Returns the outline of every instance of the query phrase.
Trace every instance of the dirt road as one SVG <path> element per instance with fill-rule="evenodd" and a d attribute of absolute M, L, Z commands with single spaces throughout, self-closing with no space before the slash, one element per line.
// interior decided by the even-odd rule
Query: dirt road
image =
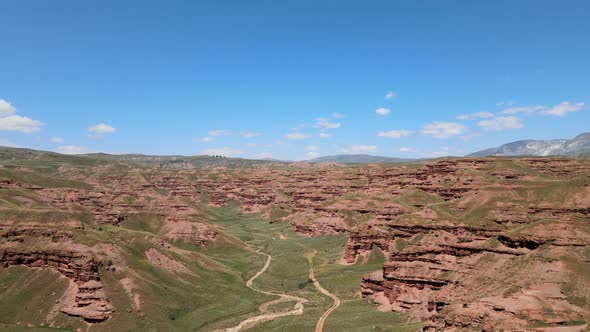
<path fill-rule="evenodd" d="M 267 258 L 265 265 L 251 278 L 245 283 L 247 287 L 257 292 L 273 296 L 277 296 L 280 298 L 260 305 L 259 309 L 262 314 L 249 318 L 244 320 L 234 327 L 225 329 L 222 331 L 229 332 L 237 332 L 247 327 L 250 327 L 258 323 L 272 320 L 283 317 L 294 315 L 301 315 L 304 310 L 304 303 L 308 302 L 306 299 L 281 293 L 277 293 L 260 290 L 254 287 L 253 286 L 253 282 L 268 269 L 272 260 L 272 256 L 268 254 L 259 251 L 257 252 L 268 257 Z M 269 309 L 271 306 L 283 302 L 296 302 L 292 309 L 284 312 L 271 313 Z"/>
<path fill-rule="evenodd" d="M 313 257 L 315 253 L 307 256 L 309 264 L 309 277 L 313 282 L 316 288 L 323 294 L 331 298 L 334 302 L 332 306 L 327 310 L 323 314 L 318 321 L 315 328 L 315 332 L 323 332 L 323 327 L 325 322 L 327 318 L 334 310 L 340 306 L 341 301 L 338 297 L 331 293 L 321 286 L 315 275 L 313 268 Z"/>

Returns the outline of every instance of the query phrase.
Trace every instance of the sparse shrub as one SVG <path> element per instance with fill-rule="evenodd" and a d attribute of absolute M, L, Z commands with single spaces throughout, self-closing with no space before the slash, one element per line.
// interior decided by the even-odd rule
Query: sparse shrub
<path fill-rule="evenodd" d="M 314 282 L 310 279 L 307 280 L 299 283 L 298 286 L 299 289 L 302 289 L 306 287 L 311 283 L 312 283 Z"/>

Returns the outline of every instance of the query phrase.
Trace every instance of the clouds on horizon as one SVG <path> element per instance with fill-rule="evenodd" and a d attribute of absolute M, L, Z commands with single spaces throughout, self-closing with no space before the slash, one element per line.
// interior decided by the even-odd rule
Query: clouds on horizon
<path fill-rule="evenodd" d="M 514 107 L 502 110 L 499 114 L 518 114 L 520 113 L 528 115 L 535 114 L 541 114 L 561 117 L 566 115 L 569 113 L 581 111 L 584 107 L 586 103 L 582 102 L 571 103 L 569 102 L 565 101 L 551 107 L 540 105 L 530 105 L 526 106 Z"/>
<path fill-rule="evenodd" d="M 3 99 L 0 99 L 0 131 L 16 131 L 24 133 L 29 134 L 41 131 L 41 126 L 44 124 L 39 121 L 35 120 L 28 117 L 15 114 L 17 113 L 17 109 L 7 101 Z"/>
<path fill-rule="evenodd" d="M 324 154 L 332 154 L 336 152 L 352 154 L 376 153 L 378 149 L 374 139 L 362 142 L 366 144 L 344 144 L 335 133 L 341 132 L 340 128 L 349 120 L 347 116 L 338 112 L 332 112 L 326 117 L 319 117 L 291 129 L 291 131 L 284 135 L 282 143 L 264 145 L 260 141 L 251 139 L 262 136 L 263 132 L 253 131 L 240 131 L 235 128 L 210 130 L 205 137 L 193 138 L 193 142 L 202 143 L 212 143 L 226 136 L 233 140 L 243 138 L 237 143 L 229 141 L 227 146 L 207 149 L 203 152 L 211 155 L 260 157 L 271 158 L 278 151 L 259 151 L 263 149 L 279 149 L 310 158 Z M 390 139 L 400 139 L 416 134 L 438 140 L 447 139 L 458 139 L 468 141 L 481 136 L 486 132 L 499 132 L 524 128 L 526 119 L 530 117 L 564 117 L 572 113 L 582 111 L 585 107 L 585 103 L 564 101 L 552 106 L 545 106 L 538 104 L 519 106 L 511 102 L 499 102 L 492 106 L 501 108 L 495 111 L 482 111 L 457 115 L 454 121 L 445 121 L 444 117 L 413 128 L 374 131 L 374 137 Z M 44 124 L 39 121 L 18 114 L 17 108 L 5 100 L 0 98 L 0 131 L 13 131 L 28 134 L 39 132 Z M 69 142 L 72 138 L 68 138 L 68 145 L 61 136 L 39 137 L 39 141 L 55 143 L 57 152 L 68 154 L 77 154 L 94 152 L 82 142 Z M 89 138 L 100 138 L 104 135 L 116 133 L 117 129 L 110 124 L 102 122 L 86 128 Z M 391 109 L 383 107 L 375 110 L 375 114 L 379 116 L 377 121 L 398 124 L 402 110 L 392 115 Z M 429 156 L 440 155 L 446 152 L 442 149 L 426 151 L 409 147 L 396 147 L 394 142 L 391 151 Z M 17 146 L 13 141 L 0 138 L 0 145 Z M 396 97 L 395 93 L 388 91 L 385 99 L 392 99 Z M 359 121 L 352 114 L 350 120 Z M 366 110 L 366 117 L 371 114 L 370 110 Z M 406 140 L 399 140 L 405 144 L 408 144 Z M 391 92 L 391 98 L 386 97 Z"/>
<path fill-rule="evenodd" d="M 487 131 L 503 131 L 509 129 L 518 129 L 524 127 L 520 119 L 514 116 L 508 116 L 506 117 L 498 117 L 488 120 L 483 120 L 477 123 L 477 125 Z"/>
<path fill-rule="evenodd" d="M 205 150 L 205 154 L 210 155 L 218 155 L 228 157 L 243 155 L 245 152 L 242 150 L 237 149 L 229 147 L 224 147 L 220 148 L 214 148 Z"/>
<path fill-rule="evenodd" d="M 109 125 L 105 123 L 100 123 L 93 126 L 87 128 L 88 134 L 89 132 L 88 137 L 92 139 L 100 139 L 104 137 L 104 135 L 116 133 L 116 129 L 110 125 Z"/>
<path fill-rule="evenodd" d="M 396 97 L 397 95 L 396 93 L 390 90 L 391 91 L 386 92 L 385 96 L 383 97 L 387 100 L 390 100 Z"/>
<path fill-rule="evenodd" d="M 467 114 L 461 115 L 456 117 L 457 120 L 465 120 L 481 118 L 487 118 L 492 117 L 495 115 L 493 113 L 489 112 L 476 112 L 478 113 Z"/>
<path fill-rule="evenodd" d="M 423 127 L 420 132 L 424 135 L 432 137 L 438 139 L 444 139 L 448 138 L 462 134 L 465 130 L 465 126 L 463 124 L 450 122 L 444 122 L 436 121 Z"/>
<path fill-rule="evenodd" d="M 331 122 L 326 118 L 319 118 L 317 119 L 316 120 L 316 127 L 322 128 L 325 129 L 336 129 L 341 127 L 341 123 L 337 122 Z"/>
<path fill-rule="evenodd" d="M 377 108 L 375 111 L 376 114 L 380 116 L 386 116 L 390 114 L 391 112 L 391 110 L 387 108 Z"/>
<path fill-rule="evenodd" d="M 300 140 L 305 139 L 310 137 L 311 136 L 302 133 L 296 132 L 292 133 L 289 133 L 284 136 L 289 140 Z"/>
<path fill-rule="evenodd" d="M 580 102 L 572 104 L 568 102 L 563 102 L 551 108 L 543 111 L 541 113 L 543 114 L 562 117 L 563 116 L 567 115 L 569 113 L 580 111 L 584 108 L 585 104 L 586 103 Z"/>
<path fill-rule="evenodd" d="M 399 138 L 403 137 L 408 136 L 412 133 L 411 131 L 402 129 L 403 130 L 396 130 L 386 131 L 382 131 L 377 133 L 377 136 L 381 137 L 394 138 Z"/>
<path fill-rule="evenodd" d="M 341 149 L 340 152 L 344 153 L 357 154 L 362 154 L 373 153 L 377 151 L 377 146 L 375 145 L 368 145 L 356 144 Z"/>
<path fill-rule="evenodd" d="M 0 99 L 0 116 L 7 116 L 12 115 L 16 113 L 16 108 L 5 100 L 4 99 Z"/>
<path fill-rule="evenodd" d="M 258 132 L 245 131 L 240 133 L 240 136 L 247 139 L 261 136 L 262 134 Z"/>
<path fill-rule="evenodd" d="M 94 152 L 86 147 L 71 145 L 63 145 L 57 147 L 56 151 L 63 154 L 86 154 Z"/>

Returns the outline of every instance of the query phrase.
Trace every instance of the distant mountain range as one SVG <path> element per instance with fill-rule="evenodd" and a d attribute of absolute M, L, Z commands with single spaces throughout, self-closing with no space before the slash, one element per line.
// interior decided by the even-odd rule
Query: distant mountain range
<path fill-rule="evenodd" d="M 195 168 L 213 166 L 223 166 L 234 167 L 270 164 L 281 165 L 292 163 L 294 161 L 271 159 L 258 160 L 235 158 L 227 158 L 219 156 L 185 156 L 175 155 L 163 156 L 136 154 L 127 154 L 117 155 L 101 153 L 78 155 L 64 155 L 53 152 L 35 150 L 23 148 L 0 147 L 0 161 L 11 160 L 33 160 L 45 158 L 73 162 L 80 162 L 84 160 L 105 161 L 114 161 L 126 163 L 132 163 L 163 168 Z M 470 154 L 466 157 L 505 156 L 568 156 L 590 154 L 590 132 L 586 132 L 571 139 L 533 140 L 522 140 L 506 144 L 496 148 L 491 148 Z M 321 163 L 330 162 L 344 164 L 391 163 L 408 163 L 424 159 L 399 158 L 361 154 L 340 154 L 342 155 L 324 156 L 306 161 L 312 163 Z"/>
<path fill-rule="evenodd" d="M 70 155 L 61 154 L 54 152 L 20 148 L 4 147 L 0 146 L 0 162 L 7 161 L 21 161 L 44 160 L 48 162 L 56 162 L 70 165 L 89 164 L 98 164 L 102 162 L 114 162 L 136 164 L 147 166 L 153 166 L 161 168 L 176 169 L 194 168 L 224 166 L 227 167 L 240 167 L 262 165 L 285 164 L 277 161 L 256 160 L 203 155 L 197 156 L 165 155 L 166 156 L 135 154 L 120 154 L 120 155 L 101 153 Z"/>
<path fill-rule="evenodd" d="M 332 162 L 345 164 L 362 163 L 389 163 L 410 162 L 418 159 L 395 158 L 391 157 L 379 156 L 375 156 L 364 154 L 341 154 L 343 155 L 326 156 L 313 159 L 308 162 L 312 163 Z"/>
<path fill-rule="evenodd" d="M 525 140 L 509 143 L 496 148 L 491 148 L 470 154 L 469 157 L 500 156 L 543 156 L 566 155 L 577 155 L 590 153 L 590 131 L 577 136 L 572 139 L 534 140 Z"/>

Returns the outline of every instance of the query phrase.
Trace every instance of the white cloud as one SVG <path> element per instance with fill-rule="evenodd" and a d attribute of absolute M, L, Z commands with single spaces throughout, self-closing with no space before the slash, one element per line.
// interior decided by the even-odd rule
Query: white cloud
<path fill-rule="evenodd" d="M 353 145 L 349 147 L 341 150 L 341 152 L 346 153 L 373 153 L 377 151 L 377 146 L 373 145 Z"/>
<path fill-rule="evenodd" d="M 35 120 L 25 116 L 16 115 L 16 108 L 9 103 L 5 99 L 0 99 L 0 131 L 19 131 L 27 134 L 40 131 L 43 124 L 39 121 Z"/>
<path fill-rule="evenodd" d="M 247 139 L 257 137 L 263 135 L 260 133 L 256 132 L 252 132 L 246 131 L 248 132 L 242 132 L 241 131 L 240 136 Z"/>
<path fill-rule="evenodd" d="M 99 123 L 99 124 L 92 126 L 88 128 L 88 132 L 96 134 L 104 134 L 117 132 L 115 128 L 107 124 L 103 123 Z"/>
<path fill-rule="evenodd" d="M 30 133 L 37 132 L 41 130 L 42 122 L 23 116 L 17 115 L 10 115 L 5 117 L 0 118 L 0 131 L 19 131 L 25 133 Z"/>
<path fill-rule="evenodd" d="M 579 111 L 583 109 L 585 104 L 582 102 L 572 104 L 568 102 L 563 102 L 549 109 L 542 112 L 540 113 L 555 116 L 564 116 L 568 113 L 575 112 Z"/>
<path fill-rule="evenodd" d="M 295 132 L 296 133 L 289 133 L 285 135 L 287 139 L 292 140 L 299 140 L 308 138 L 309 136 L 304 134 Z"/>
<path fill-rule="evenodd" d="M 427 125 L 422 128 L 421 133 L 424 135 L 430 136 L 438 139 L 442 139 L 451 137 L 456 135 L 460 135 L 465 129 L 464 125 L 458 123 L 444 122 L 434 122 Z"/>
<path fill-rule="evenodd" d="M 575 112 L 579 111 L 583 109 L 585 104 L 582 102 L 577 103 L 561 102 L 560 104 L 550 107 L 539 105 L 535 105 L 516 107 L 509 108 L 501 111 L 500 114 L 516 114 L 520 113 L 529 114 L 538 113 L 547 115 L 558 116 L 564 116 L 571 112 Z"/>
<path fill-rule="evenodd" d="M 208 135 L 213 137 L 218 136 L 224 136 L 231 135 L 231 133 L 229 131 L 225 130 L 213 130 L 208 132 Z"/>
<path fill-rule="evenodd" d="M 322 138 L 328 138 L 332 136 L 331 134 L 324 132 L 320 132 L 319 137 Z"/>
<path fill-rule="evenodd" d="M 382 137 L 395 138 L 399 138 L 407 136 L 411 134 L 411 131 L 401 129 L 403 130 L 394 130 L 383 132 L 379 132 L 378 131 L 377 136 Z"/>
<path fill-rule="evenodd" d="M 311 146 L 306 146 L 305 149 L 307 151 L 315 151 L 319 150 L 319 147 L 318 146 L 310 145 Z"/>
<path fill-rule="evenodd" d="M 195 142 L 209 143 L 215 140 L 214 139 L 214 138 L 209 136 L 205 136 L 207 137 L 197 138 L 192 140 Z"/>
<path fill-rule="evenodd" d="M 412 151 L 412 149 L 407 147 L 402 147 L 398 150 L 401 152 L 408 152 Z"/>
<path fill-rule="evenodd" d="M 530 114 L 535 112 L 546 108 L 545 106 L 539 105 L 530 105 L 528 106 L 514 107 L 502 110 L 500 113 L 503 114 L 516 114 L 521 113 Z"/>
<path fill-rule="evenodd" d="M 375 112 L 377 114 L 381 116 L 385 116 L 391 113 L 391 110 L 387 108 L 377 108 Z"/>
<path fill-rule="evenodd" d="M 7 116 L 12 115 L 16 113 L 16 108 L 10 104 L 10 103 L 3 99 L 0 99 L 0 116 Z"/>
<path fill-rule="evenodd" d="M 314 151 L 311 151 L 306 153 L 306 157 L 312 159 L 310 158 L 315 158 L 319 156 L 320 155 L 319 153 Z"/>
<path fill-rule="evenodd" d="M 467 134 L 461 136 L 460 139 L 467 142 L 467 141 L 471 141 L 473 139 L 481 136 L 481 134 L 477 132 L 473 132 L 469 133 L 465 133 Z"/>
<path fill-rule="evenodd" d="M 493 117 L 493 114 L 489 112 L 479 112 L 472 114 L 472 117 L 477 118 L 488 118 Z"/>
<path fill-rule="evenodd" d="M 63 143 L 64 143 L 64 139 L 61 137 L 52 137 L 51 140 L 51 142 L 60 144 Z"/>
<path fill-rule="evenodd" d="M 496 106 L 500 107 L 504 106 L 508 106 L 509 107 L 513 105 L 513 102 L 511 101 L 501 101 L 496 103 Z"/>
<path fill-rule="evenodd" d="M 335 129 L 341 127 L 341 123 L 331 122 L 329 122 L 329 120 L 325 118 L 320 118 L 316 119 L 316 126 L 321 128 L 328 129 Z"/>
<path fill-rule="evenodd" d="M 310 125 L 306 124 L 300 124 L 290 129 L 293 131 L 298 131 L 303 129 L 307 127 L 310 127 Z"/>
<path fill-rule="evenodd" d="M 204 152 L 208 155 L 219 155 L 228 157 L 233 156 L 241 155 L 245 152 L 244 151 L 228 147 L 224 147 L 222 148 L 218 148 L 208 149 Z"/>
<path fill-rule="evenodd" d="M 346 117 L 347 116 L 341 113 L 335 112 L 333 114 L 332 112 L 332 117 L 337 119 L 341 119 Z"/>
<path fill-rule="evenodd" d="M 193 142 L 209 143 L 215 141 L 214 137 L 231 135 L 231 132 L 230 132 L 226 130 L 213 130 L 208 132 L 208 136 L 207 136 L 200 138 L 193 139 Z M 252 132 L 242 132 L 240 135 L 245 138 L 250 138 L 255 137 L 260 135 L 260 134 Z"/>
<path fill-rule="evenodd" d="M 499 117 L 489 120 L 485 120 L 478 122 L 478 126 L 482 127 L 485 131 L 503 131 L 509 129 L 515 129 L 522 128 L 523 126 L 519 118 L 512 116 L 506 117 Z"/>
<path fill-rule="evenodd" d="M 427 152 L 425 154 L 426 157 L 431 158 L 438 158 L 448 156 L 450 155 L 450 151 L 448 147 L 442 147 L 439 151 Z"/>
<path fill-rule="evenodd" d="M 392 91 L 388 91 L 385 95 L 385 99 L 388 100 L 395 98 L 397 95 L 396 93 Z"/>
<path fill-rule="evenodd" d="M 19 146 L 11 141 L 2 139 L 0 139 L 0 146 L 6 147 L 10 147 L 15 148 L 19 147 Z"/>
<path fill-rule="evenodd" d="M 63 145 L 65 146 L 58 146 L 57 148 L 57 152 L 64 154 L 84 154 L 91 153 L 93 152 L 89 149 L 85 147 L 81 146 L 67 145 Z"/>
<path fill-rule="evenodd" d="M 462 115 L 456 117 L 457 120 L 464 120 L 480 118 L 489 118 L 494 116 L 493 113 L 487 112 L 479 112 L 475 113 Z"/>

